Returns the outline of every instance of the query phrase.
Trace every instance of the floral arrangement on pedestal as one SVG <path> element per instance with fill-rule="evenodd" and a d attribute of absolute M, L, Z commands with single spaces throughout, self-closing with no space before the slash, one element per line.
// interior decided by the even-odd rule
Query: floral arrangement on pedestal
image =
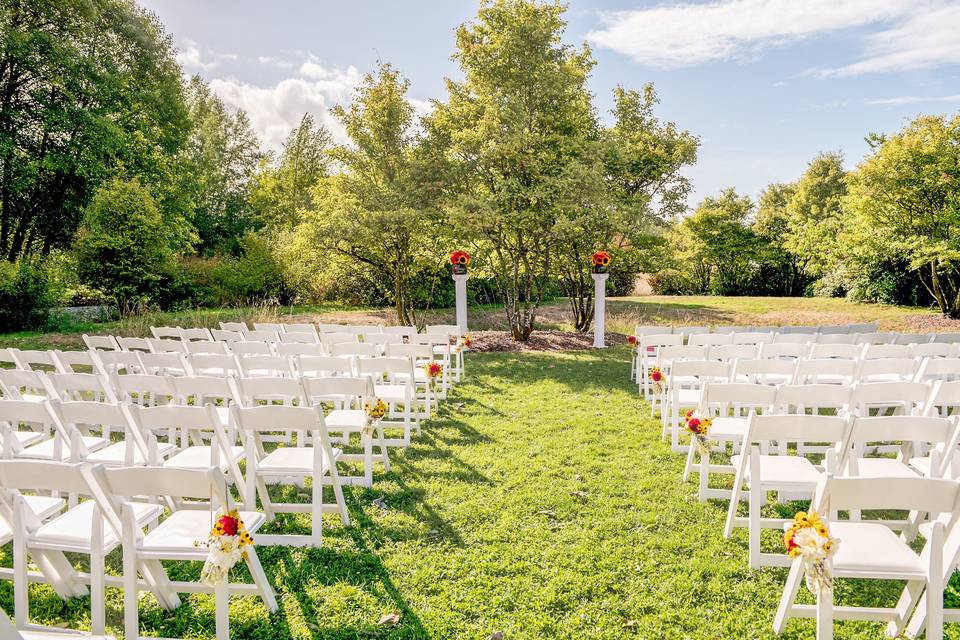
<path fill-rule="evenodd" d="M 246 529 L 236 510 L 227 511 L 221 510 L 206 542 L 208 553 L 201 572 L 201 582 L 210 587 L 216 587 L 226 582 L 230 569 L 242 559 L 246 559 L 246 548 L 253 546 L 253 539 Z M 205 543 L 197 543 L 198 547 Z"/>
<path fill-rule="evenodd" d="M 611 262 L 611 255 L 604 251 L 596 251 L 591 258 L 591 262 L 594 273 L 606 273 L 607 269 Z"/>
<path fill-rule="evenodd" d="M 814 510 L 809 512 L 799 512 L 795 514 L 794 521 L 785 531 L 783 541 L 789 556 L 793 558 L 802 558 L 804 565 L 806 586 L 815 596 L 832 590 L 833 582 L 831 559 L 836 552 L 840 541 L 831 535 L 827 526 Z"/>
<path fill-rule="evenodd" d="M 453 268 L 453 273 L 459 275 L 466 274 L 471 258 L 467 252 L 462 250 L 457 250 L 450 254 L 449 260 Z"/>
<path fill-rule="evenodd" d="M 712 418 L 702 416 L 695 411 L 691 410 L 686 413 L 684 417 L 684 426 L 686 430 L 690 432 L 693 439 L 701 453 L 705 455 L 709 453 L 710 445 L 708 437 L 710 427 L 712 423 Z"/>
<path fill-rule="evenodd" d="M 664 392 L 665 376 L 660 368 L 655 366 L 649 371 L 648 376 L 652 386 L 653 393 L 656 395 L 660 395 Z"/>

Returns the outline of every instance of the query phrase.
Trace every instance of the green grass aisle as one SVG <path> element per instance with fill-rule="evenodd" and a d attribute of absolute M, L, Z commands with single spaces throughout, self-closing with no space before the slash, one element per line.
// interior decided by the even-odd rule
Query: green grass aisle
<path fill-rule="evenodd" d="M 694 484 L 681 484 L 682 459 L 659 440 L 659 427 L 629 381 L 629 355 L 624 347 L 600 353 L 558 354 L 473 354 L 468 360 L 468 377 L 406 452 L 394 451 L 394 472 L 378 478 L 374 489 L 348 491 L 354 526 L 346 529 L 328 515 L 324 549 L 263 549 L 260 556 L 281 600 L 281 612 L 271 617 L 257 598 L 234 598 L 231 621 L 234 638 L 381 638 L 486 639 L 501 631 L 505 638 L 772 638 L 771 624 L 786 570 L 748 570 L 745 531 L 726 542 L 721 537 L 725 504 L 698 504 Z M 152 634 L 210 638 L 213 633 L 213 597 L 190 596 L 176 613 L 161 612 L 151 595 L 141 595 L 142 625 Z M 87 600 L 61 603 L 47 587 L 33 586 L 33 616 L 36 621 L 87 626 Z M 880 625 L 842 623 L 836 638 L 878 638 Z M 121 592 L 109 589 L 109 625 L 121 634 Z M 786 638 L 812 638 L 812 621 L 791 622 Z M 11 611 L 12 585 L 0 583 L 0 602 Z M 392 611 L 402 614 L 396 627 L 378 622 Z M 290 532 L 304 524 L 289 516 L 280 525 Z M 196 577 L 199 566 L 181 568 L 176 575 Z M 119 571 L 119 554 L 110 556 L 112 571 Z M 848 588 L 840 584 L 837 599 L 843 603 Z M 959 637 L 957 628 L 947 628 L 948 637 Z M 382 496 L 386 509 L 373 504 Z"/>

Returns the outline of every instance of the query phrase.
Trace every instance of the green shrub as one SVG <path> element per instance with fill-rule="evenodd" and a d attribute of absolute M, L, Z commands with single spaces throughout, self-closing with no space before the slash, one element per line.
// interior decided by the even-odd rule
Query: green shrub
<path fill-rule="evenodd" d="M 247 304 L 267 300 L 274 300 L 281 304 L 288 304 L 293 302 L 291 293 L 284 283 L 282 266 L 273 253 L 265 238 L 249 231 L 241 239 L 242 256 L 238 257 L 229 256 L 221 257 L 210 267 L 209 276 L 210 295 L 214 304 L 223 305 L 234 305 Z"/>
<path fill-rule="evenodd" d="M 111 296 L 122 311 L 156 302 L 174 267 L 173 232 L 164 219 L 149 191 L 135 179 L 127 181 L 116 179 L 99 188 L 86 210 L 74 244 L 78 272 L 81 282 L 95 289 L 101 289 Z"/>
<path fill-rule="evenodd" d="M 47 321 L 51 299 L 46 270 L 40 263 L 25 261 L 12 263 L 0 259 L 0 332 L 8 332 L 41 328 Z"/>
<path fill-rule="evenodd" d="M 655 295 L 685 295 L 692 294 L 694 289 L 692 284 L 684 273 L 676 269 L 664 269 L 655 273 L 651 276 L 649 281 L 652 291 Z"/>

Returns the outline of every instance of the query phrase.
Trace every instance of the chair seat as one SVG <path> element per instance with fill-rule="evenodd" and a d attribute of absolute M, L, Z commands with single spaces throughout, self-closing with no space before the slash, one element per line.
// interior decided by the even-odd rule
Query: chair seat
<path fill-rule="evenodd" d="M 37 496 L 25 495 L 24 497 L 27 507 L 42 521 L 61 510 L 66 503 L 63 499 L 44 496 Z M 5 544 L 13 538 L 13 530 L 9 523 L 0 515 L 0 544 Z"/>
<path fill-rule="evenodd" d="M 54 439 L 50 439 L 26 448 L 17 457 L 36 459 L 54 460 Z M 92 452 L 97 451 L 109 445 L 109 441 L 105 438 L 90 436 L 81 436 L 81 440 L 88 452 Z M 71 455 L 68 443 L 64 442 L 62 448 L 62 458 L 67 459 Z"/>
<path fill-rule="evenodd" d="M 770 485 L 786 489 L 795 488 L 803 490 L 815 488 L 822 474 L 806 457 L 789 455 L 778 456 L 774 455 L 760 455 L 759 459 L 760 467 L 760 486 Z M 730 463 L 736 468 L 740 463 L 741 455 L 733 455 Z M 748 465 L 745 479 L 748 483 L 752 482 L 749 465 Z"/>
<path fill-rule="evenodd" d="M 405 385 L 385 384 L 377 384 L 374 388 L 374 392 L 376 397 L 387 402 L 405 402 L 409 388 Z M 411 392 L 411 400 L 413 394 Z"/>
<path fill-rule="evenodd" d="M 695 406 L 699 404 L 701 396 L 701 391 L 698 389 L 689 389 L 681 388 L 669 395 L 678 402 L 679 406 Z"/>
<path fill-rule="evenodd" d="M 436 355 L 444 355 L 453 350 L 453 347 L 445 345 L 435 345 L 433 348 L 433 353 Z"/>
<path fill-rule="evenodd" d="M 918 472 L 905 464 L 893 458 L 857 458 L 856 463 L 857 470 L 856 477 L 863 477 L 880 478 L 887 477 L 903 477 L 914 478 L 919 476 Z"/>
<path fill-rule="evenodd" d="M 29 431 L 11 431 L 12 435 L 23 448 L 37 443 L 49 437 L 45 434 L 41 432 Z"/>
<path fill-rule="evenodd" d="M 173 513 L 143 538 L 141 549 L 154 553 L 168 551 L 172 553 L 182 553 L 186 551 L 197 551 L 201 554 L 206 554 L 206 549 L 203 545 L 197 546 L 197 542 L 205 542 L 213 525 L 213 514 L 207 510 L 181 510 Z M 249 533 L 254 534 L 265 521 L 264 513 L 241 511 L 239 515 Z"/>
<path fill-rule="evenodd" d="M 45 544 L 54 545 L 89 551 L 95 502 L 88 500 L 67 511 L 67 512 L 40 526 L 32 536 L 32 540 Z M 134 502 L 133 507 L 138 524 L 144 525 L 160 516 L 164 509 L 159 505 Z M 120 542 L 117 535 L 104 518 L 102 525 L 104 548 L 111 548 Z"/>
<path fill-rule="evenodd" d="M 875 573 L 913 575 L 924 576 L 927 569 L 919 556 L 888 527 L 882 524 L 858 522 L 841 522 L 829 523 L 831 534 L 841 541 L 832 562 L 834 570 L 837 575 L 848 574 L 853 575 Z"/>
<path fill-rule="evenodd" d="M 203 445 L 194 445 L 186 448 L 177 453 L 164 462 L 164 467 L 168 467 L 186 469 L 208 469 L 211 465 L 211 455 L 212 451 L 211 446 Z M 231 446 L 230 449 L 235 460 L 243 459 L 244 454 L 244 449 L 240 446 Z M 225 456 L 221 455 L 219 459 L 221 471 L 228 471 L 228 466 Z"/>
<path fill-rule="evenodd" d="M 325 419 L 327 428 L 338 431 L 360 431 L 366 426 L 367 420 L 367 416 L 365 410 L 353 409 L 337 409 L 326 414 Z"/>
<path fill-rule="evenodd" d="M 924 476 L 930 476 L 931 465 L 931 461 L 929 457 L 914 457 L 909 460 L 908 465 Z"/>
<path fill-rule="evenodd" d="M 77 632 L 72 634 L 69 630 L 59 629 L 56 631 L 39 631 L 29 630 L 31 631 L 19 630 L 20 636 L 23 640 L 116 640 L 113 636 L 90 635 L 86 633 Z"/>
<path fill-rule="evenodd" d="M 49 399 L 48 396 L 43 395 L 39 394 L 25 393 L 21 393 L 19 399 L 26 401 L 33 402 L 43 402 Z"/>
<path fill-rule="evenodd" d="M 313 473 L 313 463 L 314 449 L 310 447 L 279 447 L 263 458 L 257 465 L 259 472 L 289 474 L 304 474 L 308 475 Z M 324 455 L 321 465 L 321 473 L 326 473 L 330 467 L 329 462 Z M 333 448 L 333 456 L 335 460 L 341 456 L 341 450 Z"/>
<path fill-rule="evenodd" d="M 747 424 L 747 418 L 725 417 L 715 417 L 712 421 L 709 433 L 710 436 L 716 438 L 742 438 L 745 436 Z"/>

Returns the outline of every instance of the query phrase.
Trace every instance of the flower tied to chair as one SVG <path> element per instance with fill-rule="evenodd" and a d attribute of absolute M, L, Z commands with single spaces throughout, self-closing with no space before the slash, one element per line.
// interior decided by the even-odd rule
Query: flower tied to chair
<path fill-rule="evenodd" d="M 636 335 L 629 335 L 627 338 L 627 342 L 631 347 L 636 348 L 638 344 L 638 339 Z"/>
<path fill-rule="evenodd" d="M 206 542 L 208 553 L 201 572 L 201 582 L 210 587 L 216 587 L 222 585 L 227 579 L 230 569 L 242 559 L 246 559 L 247 555 L 246 548 L 253 546 L 253 539 L 247 530 L 237 510 L 224 511 L 222 508 L 219 512 Z M 196 546 L 205 544 L 197 541 Z"/>
<path fill-rule="evenodd" d="M 684 417 L 684 426 L 691 434 L 701 453 L 705 455 L 709 453 L 710 445 L 708 438 L 709 430 L 712 423 L 712 418 L 699 415 L 697 412 L 691 410 L 686 413 Z"/>
<path fill-rule="evenodd" d="M 458 341 L 458 346 L 464 349 L 469 350 L 472 345 L 472 337 L 468 334 L 463 334 Z"/>
<path fill-rule="evenodd" d="M 363 408 L 366 415 L 366 423 L 362 433 L 365 435 L 372 435 L 374 426 L 377 423 L 386 415 L 387 407 L 383 400 L 378 398 L 373 398 L 372 400 L 364 403 Z"/>
<path fill-rule="evenodd" d="M 648 372 L 648 377 L 652 384 L 652 389 L 654 394 L 658 395 L 662 394 L 664 390 L 665 378 L 664 374 L 659 367 L 654 367 Z"/>
<path fill-rule="evenodd" d="M 432 383 L 443 374 L 443 365 L 437 362 L 429 362 L 423 367 L 429 383 Z"/>
<path fill-rule="evenodd" d="M 833 587 L 832 567 L 830 560 L 837 550 L 840 541 L 831 535 L 827 526 L 814 510 L 808 512 L 799 512 L 795 514 L 794 521 L 785 531 L 783 541 L 789 556 L 793 558 L 802 558 L 804 565 L 806 586 L 814 596 L 831 591 Z"/>

